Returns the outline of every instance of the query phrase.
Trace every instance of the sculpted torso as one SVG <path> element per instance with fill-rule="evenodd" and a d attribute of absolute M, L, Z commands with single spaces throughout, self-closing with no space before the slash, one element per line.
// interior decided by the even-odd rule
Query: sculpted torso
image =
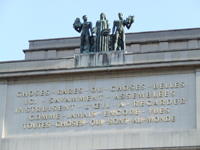
<path fill-rule="evenodd" d="M 82 34 L 89 34 L 89 30 L 91 26 L 91 22 L 84 22 L 82 25 Z"/>

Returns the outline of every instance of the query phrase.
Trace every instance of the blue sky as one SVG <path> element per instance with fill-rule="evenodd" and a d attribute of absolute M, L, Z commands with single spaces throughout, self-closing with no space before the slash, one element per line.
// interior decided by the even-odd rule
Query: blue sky
<path fill-rule="evenodd" d="M 100 17 L 100 13 L 103 12 L 106 14 L 106 18 L 110 21 L 110 28 L 112 28 L 113 22 L 114 20 L 118 19 L 118 12 L 122 12 L 125 18 L 131 15 L 135 15 L 135 21 L 130 30 L 125 30 L 126 33 L 131 32 L 137 32 L 152 31 L 176 29 L 193 28 L 200 28 L 200 0 L 123 0 L 103 0 L 99 1 L 91 0 L 0 0 L 0 61 L 23 60 L 24 56 L 23 49 L 28 49 L 29 45 L 28 40 L 41 39 L 56 38 L 80 36 L 80 34 L 74 30 L 72 25 L 76 17 L 82 18 L 83 15 L 88 15 L 88 20 L 92 22 L 94 27 L 96 22 Z"/>

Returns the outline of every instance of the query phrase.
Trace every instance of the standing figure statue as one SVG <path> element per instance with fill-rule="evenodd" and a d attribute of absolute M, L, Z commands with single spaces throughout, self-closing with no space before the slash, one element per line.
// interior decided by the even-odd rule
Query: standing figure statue
<path fill-rule="evenodd" d="M 96 33 L 96 40 L 95 45 L 97 53 L 99 51 L 109 51 L 108 38 L 109 38 L 108 36 L 110 32 L 109 26 L 109 22 L 110 21 L 106 20 L 106 15 L 103 13 L 101 13 L 100 16 L 100 21 L 99 19 L 96 23 L 96 27 L 93 30 L 94 33 Z"/>
<path fill-rule="evenodd" d="M 91 39 L 93 38 L 92 27 L 92 22 L 88 22 L 87 19 L 88 19 L 87 15 L 85 15 L 82 17 L 84 22 L 82 23 L 80 22 L 80 18 L 76 18 L 75 22 L 74 22 L 73 26 L 76 31 L 80 33 L 81 31 L 81 44 L 80 49 L 81 53 L 86 53 L 91 52 L 91 46 L 92 48 Z M 91 37 L 90 35 L 91 32 Z M 90 34 L 89 32 L 90 30 Z"/>
<path fill-rule="evenodd" d="M 115 20 L 113 24 L 112 37 L 113 48 L 115 51 L 118 50 L 125 50 L 125 37 L 124 26 L 125 26 L 129 29 L 134 21 L 134 16 L 130 16 L 127 18 L 125 19 L 127 20 L 123 20 L 123 15 L 124 14 L 120 13 L 117 15 L 119 16 L 119 20 Z"/>

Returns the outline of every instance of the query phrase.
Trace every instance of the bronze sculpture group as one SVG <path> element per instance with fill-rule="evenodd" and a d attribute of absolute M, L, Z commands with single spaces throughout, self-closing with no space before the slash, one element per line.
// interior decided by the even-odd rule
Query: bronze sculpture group
<path fill-rule="evenodd" d="M 111 30 L 109 27 L 109 22 L 110 21 L 106 20 L 106 15 L 103 13 L 100 14 L 100 20 L 96 21 L 96 25 L 93 29 L 92 24 L 92 22 L 87 21 L 88 17 L 85 15 L 82 17 L 84 22 L 82 23 L 81 23 L 79 18 L 76 18 L 75 22 L 74 22 L 73 26 L 76 31 L 80 33 L 81 31 L 81 40 L 80 49 L 81 53 L 97 52 L 102 51 L 108 51 L 115 50 L 113 51 L 120 50 L 125 50 L 125 35 L 124 28 L 125 26 L 129 29 L 134 21 L 134 16 L 130 16 L 124 20 L 123 18 L 123 14 L 121 13 L 118 14 L 119 18 L 119 20 L 115 20 L 113 24 L 112 34 L 110 36 L 109 34 Z M 93 36 L 94 32 L 96 35 L 96 37 Z"/>

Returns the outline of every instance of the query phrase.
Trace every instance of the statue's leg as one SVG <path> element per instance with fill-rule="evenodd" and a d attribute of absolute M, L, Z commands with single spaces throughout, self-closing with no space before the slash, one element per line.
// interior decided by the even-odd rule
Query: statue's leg
<path fill-rule="evenodd" d="M 80 48 L 82 54 L 84 50 L 84 36 L 85 35 L 81 34 L 81 47 Z"/>
<path fill-rule="evenodd" d="M 125 34 L 124 29 L 121 34 L 122 43 L 121 47 L 122 45 L 121 50 L 125 50 Z"/>
<path fill-rule="evenodd" d="M 114 50 L 115 51 L 116 51 L 118 44 L 118 39 L 119 35 L 118 30 L 115 35 Z"/>
<path fill-rule="evenodd" d="M 91 51 L 90 46 L 90 37 L 88 33 L 86 36 L 86 44 L 88 49 L 87 49 L 89 53 Z"/>

